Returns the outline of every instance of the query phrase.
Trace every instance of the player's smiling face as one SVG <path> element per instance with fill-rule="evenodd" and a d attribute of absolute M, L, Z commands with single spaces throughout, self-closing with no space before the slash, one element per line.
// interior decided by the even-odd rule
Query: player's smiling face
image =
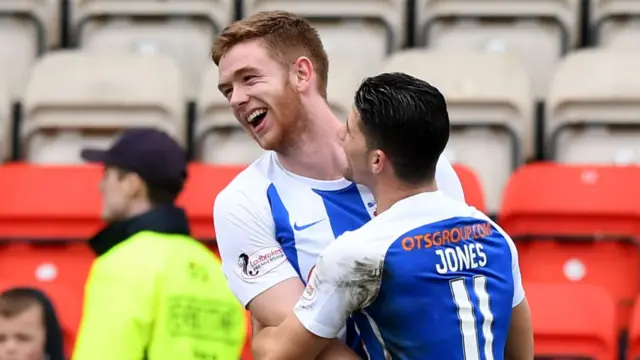
<path fill-rule="evenodd" d="M 273 58 L 261 40 L 252 40 L 235 45 L 222 56 L 219 63 L 219 89 L 228 100 L 236 118 L 240 123 L 265 150 L 280 150 L 288 139 L 294 139 L 301 112 L 301 104 L 299 96 L 291 84 L 288 71 L 281 63 Z"/>
<path fill-rule="evenodd" d="M 356 109 L 352 108 L 344 129 L 343 146 L 348 162 L 348 166 L 344 173 L 345 178 L 351 181 L 367 186 L 371 177 L 371 174 L 368 168 L 368 164 L 369 150 L 364 135 L 361 130 L 360 117 Z"/>

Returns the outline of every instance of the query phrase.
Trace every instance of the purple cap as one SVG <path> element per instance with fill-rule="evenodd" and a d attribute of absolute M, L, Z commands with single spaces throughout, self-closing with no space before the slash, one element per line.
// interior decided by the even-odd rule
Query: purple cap
<path fill-rule="evenodd" d="M 186 154 L 177 142 L 165 132 L 153 129 L 131 129 L 124 132 L 108 150 L 88 149 L 82 149 L 81 156 L 85 161 L 101 163 L 107 166 L 112 166 L 136 173 L 148 184 L 173 193 L 180 193 L 187 177 L 187 161 Z"/>

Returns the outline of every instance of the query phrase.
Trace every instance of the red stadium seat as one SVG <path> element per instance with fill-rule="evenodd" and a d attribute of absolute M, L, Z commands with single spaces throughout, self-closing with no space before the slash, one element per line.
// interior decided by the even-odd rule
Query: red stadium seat
<path fill-rule="evenodd" d="M 65 349 L 65 355 L 69 359 L 73 350 L 76 337 L 80 324 L 82 312 L 82 294 L 78 294 L 74 289 L 69 288 L 64 285 L 44 282 L 38 282 L 16 281 L 0 279 L 0 292 L 7 290 L 14 287 L 31 287 L 42 291 L 48 295 L 56 310 L 57 315 L 63 330 L 63 338 Z"/>
<path fill-rule="evenodd" d="M 595 286 L 579 284 L 555 284 L 525 283 L 525 289 L 531 310 L 535 343 L 535 358 L 583 358 L 597 360 L 617 360 L 617 338 L 615 318 L 615 302 L 605 290 Z"/>
<path fill-rule="evenodd" d="M 189 167 L 189 176 L 183 192 L 178 199 L 178 204 L 186 208 L 190 221 L 193 236 L 201 240 L 211 240 L 215 239 L 215 234 L 213 226 L 213 214 L 212 212 L 214 200 L 218 193 L 245 168 L 238 166 L 215 166 L 197 163 L 192 163 Z"/>
<path fill-rule="evenodd" d="M 95 166 L 37 166 L 19 163 L 0 166 L 0 227 L 0 238 L 61 239 L 85 239 L 99 230 L 102 225 L 100 218 L 101 202 L 98 186 L 102 176 L 102 168 Z"/>
<path fill-rule="evenodd" d="M 486 207 L 485 198 L 479 178 L 473 170 L 467 166 L 462 164 L 457 163 L 452 165 L 460 180 L 463 188 L 466 202 L 472 206 L 483 212 L 486 212 Z"/>
<path fill-rule="evenodd" d="M 95 256 L 89 247 L 83 243 L 51 243 L 39 244 L 15 243 L 0 246 L 0 278 L 6 281 L 21 282 L 28 284 L 38 283 L 61 284 L 71 288 L 82 296 L 85 282 Z"/>
<path fill-rule="evenodd" d="M 511 178 L 506 188 L 500 214 L 499 223 L 515 240 L 519 251 L 520 265 L 524 280 L 530 282 L 552 282 L 561 283 L 574 282 L 598 285 L 607 290 L 617 303 L 617 321 L 620 331 L 627 327 L 633 301 L 640 288 L 640 264 L 636 237 L 640 232 L 640 192 L 634 190 L 640 182 L 640 167 L 576 166 L 554 164 L 533 164 L 519 169 Z"/>

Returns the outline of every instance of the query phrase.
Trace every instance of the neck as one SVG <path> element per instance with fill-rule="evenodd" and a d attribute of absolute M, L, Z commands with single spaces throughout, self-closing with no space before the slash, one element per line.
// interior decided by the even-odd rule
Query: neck
<path fill-rule="evenodd" d="M 346 158 L 340 143 L 339 134 L 342 124 L 335 116 L 324 100 L 320 99 L 315 106 L 306 106 L 307 111 L 304 128 L 296 135 L 296 139 L 288 145 L 286 151 L 278 151 L 278 158 L 283 168 L 297 175 L 320 180 L 335 180 L 343 178 L 343 171 L 346 166 Z"/>
<path fill-rule="evenodd" d="M 395 180 L 381 181 L 372 188 L 371 189 L 377 204 L 376 211 L 378 215 L 387 210 L 396 203 L 404 199 L 421 193 L 438 191 L 437 186 L 434 180 L 420 184 L 409 184 L 393 179 Z"/>
<path fill-rule="evenodd" d="M 143 214 L 150 211 L 153 207 L 148 201 L 140 199 L 132 202 L 127 210 L 125 218 L 129 219 Z"/>

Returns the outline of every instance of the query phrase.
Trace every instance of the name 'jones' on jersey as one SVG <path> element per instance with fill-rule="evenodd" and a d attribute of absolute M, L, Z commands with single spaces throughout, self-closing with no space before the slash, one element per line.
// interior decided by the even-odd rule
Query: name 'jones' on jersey
<path fill-rule="evenodd" d="M 402 248 L 406 251 L 415 251 L 432 248 L 434 246 L 440 247 L 450 244 L 456 244 L 470 240 L 478 240 L 492 235 L 492 228 L 490 223 L 476 223 L 470 225 L 460 226 L 424 234 L 418 234 L 404 237 L 401 241 Z M 452 272 L 456 272 L 475 269 L 486 266 L 487 262 L 487 257 L 480 242 L 471 242 L 461 244 L 462 246 L 447 247 L 435 250 L 435 254 L 440 257 L 440 263 L 436 263 L 436 271 L 440 274 L 446 274 Z"/>

